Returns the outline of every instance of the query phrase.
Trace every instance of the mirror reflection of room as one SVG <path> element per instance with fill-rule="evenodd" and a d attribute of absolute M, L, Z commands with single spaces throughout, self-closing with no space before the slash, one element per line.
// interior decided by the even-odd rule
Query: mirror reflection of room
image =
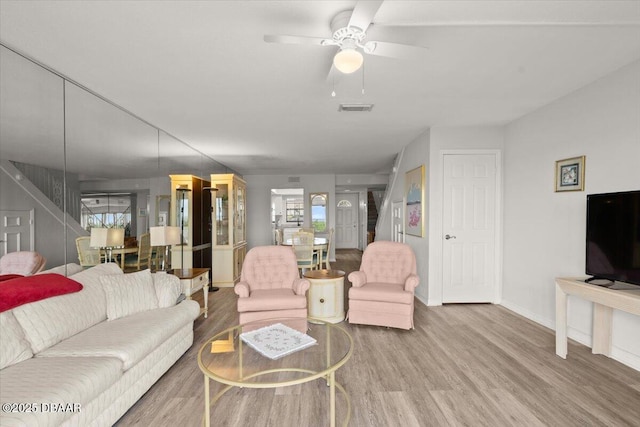
<path fill-rule="evenodd" d="M 271 220 L 274 239 L 274 244 L 291 237 L 292 234 L 305 226 L 304 189 L 298 188 L 286 188 L 282 189 L 271 189 Z"/>

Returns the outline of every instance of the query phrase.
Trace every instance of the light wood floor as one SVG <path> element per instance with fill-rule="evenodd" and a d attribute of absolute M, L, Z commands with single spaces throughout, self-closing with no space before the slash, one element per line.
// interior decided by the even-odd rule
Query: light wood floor
<path fill-rule="evenodd" d="M 428 308 L 416 300 L 415 330 L 408 331 L 340 323 L 353 335 L 355 346 L 353 357 L 337 374 L 337 380 L 344 385 L 351 398 L 351 426 L 640 426 L 640 373 L 604 356 L 591 354 L 589 348 L 570 341 L 568 360 L 555 356 L 553 332 L 500 306 L 485 304 L 448 305 Z M 236 323 L 235 298 L 232 288 L 223 288 L 209 297 L 209 318 L 195 320 L 195 344 L 146 394 L 116 425 L 121 426 L 201 426 L 203 406 L 203 379 L 196 362 L 197 349 L 213 334 Z M 212 408 L 212 426 L 327 426 L 328 388 L 321 380 L 293 387 L 271 390 L 236 389 L 229 392 Z M 359 268 L 359 251 L 339 250 L 333 267 L 349 272 Z M 344 400 L 338 399 L 338 417 L 344 416 Z"/>

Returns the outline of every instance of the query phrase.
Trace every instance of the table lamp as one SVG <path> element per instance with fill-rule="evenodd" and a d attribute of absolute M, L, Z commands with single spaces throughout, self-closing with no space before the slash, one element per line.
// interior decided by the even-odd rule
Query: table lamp
<path fill-rule="evenodd" d="M 91 229 L 90 247 L 104 249 L 106 250 L 105 263 L 112 261 L 112 249 L 115 247 L 120 247 L 124 245 L 124 229 L 118 228 L 99 228 L 95 227 Z"/>
<path fill-rule="evenodd" d="M 161 270 L 166 271 L 170 269 L 170 263 L 168 262 L 170 254 L 170 246 L 181 242 L 180 228 L 175 226 L 155 226 L 150 228 L 150 234 L 151 246 L 164 246 L 164 253 Z"/>

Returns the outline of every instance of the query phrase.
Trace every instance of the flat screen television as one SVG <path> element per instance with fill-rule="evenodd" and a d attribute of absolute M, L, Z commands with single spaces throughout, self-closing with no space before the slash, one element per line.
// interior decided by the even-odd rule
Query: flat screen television
<path fill-rule="evenodd" d="M 596 279 L 604 279 L 640 285 L 640 191 L 623 192 L 587 195 L 586 246 L 586 273 Z"/>

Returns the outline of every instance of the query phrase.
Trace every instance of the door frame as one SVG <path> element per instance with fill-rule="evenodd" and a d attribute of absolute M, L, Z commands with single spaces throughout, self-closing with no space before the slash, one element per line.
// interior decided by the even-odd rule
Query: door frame
<path fill-rule="evenodd" d="M 337 204 L 340 200 L 340 195 L 355 196 L 356 200 L 355 212 L 356 218 L 356 249 L 361 249 L 367 245 L 362 246 L 362 226 L 366 226 L 361 218 L 366 214 L 364 210 L 365 209 L 361 202 L 362 196 L 360 192 L 356 191 L 342 191 L 335 193 L 335 200 L 333 204 L 336 218 L 334 224 L 335 228 L 334 237 L 334 248 L 337 248 L 338 221 Z M 366 233 L 363 237 L 366 238 Z"/>
<path fill-rule="evenodd" d="M 502 149 L 447 149 L 438 151 L 436 164 L 431 165 L 436 169 L 432 175 L 432 181 L 430 187 L 432 194 L 432 203 L 430 204 L 429 215 L 431 219 L 429 230 L 429 246 L 435 250 L 430 251 L 429 292 L 428 305 L 443 305 L 443 255 L 444 247 L 443 213 L 444 189 L 444 159 L 446 155 L 494 155 L 496 160 L 495 217 L 495 259 L 494 264 L 496 283 L 492 304 L 501 304 L 503 284 L 502 280 L 503 246 L 502 242 L 503 228 L 503 178 Z"/>

